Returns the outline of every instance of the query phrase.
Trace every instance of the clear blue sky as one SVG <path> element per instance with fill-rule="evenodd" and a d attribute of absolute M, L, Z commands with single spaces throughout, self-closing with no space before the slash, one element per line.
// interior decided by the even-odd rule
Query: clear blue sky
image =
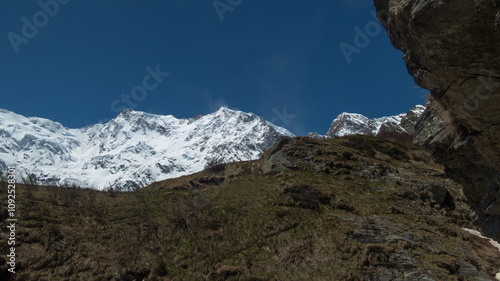
<path fill-rule="evenodd" d="M 126 106 L 136 110 L 187 118 L 216 111 L 221 105 L 257 114 L 300 135 L 313 131 L 325 133 L 334 117 L 345 111 L 360 113 L 372 118 L 408 111 L 414 104 L 424 104 L 427 92 L 416 86 L 407 71 L 400 52 L 393 48 L 385 32 L 370 13 L 375 10 L 371 0 L 217 0 L 214 7 L 214 0 L 164 0 L 150 1 L 128 0 L 43 0 L 39 1 L 0 1 L 0 107 L 23 115 L 49 118 L 71 128 L 78 128 L 115 117 Z M 357 49 L 348 62 L 340 46 L 342 42 Z M 369 35 L 356 37 L 356 27 Z M 159 68 L 160 74 L 150 75 Z"/>

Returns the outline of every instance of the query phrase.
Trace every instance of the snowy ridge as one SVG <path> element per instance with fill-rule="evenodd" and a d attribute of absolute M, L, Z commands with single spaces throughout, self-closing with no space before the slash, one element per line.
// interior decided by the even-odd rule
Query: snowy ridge
<path fill-rule="evenodd" d="M 393 132 L 404 134 L 414 134 L 411 130 L 413 129 L 417 119 L 421 116 L 425 109 L 425 107 L 421 105 L 417 105 L 407 113 L 402 113 L 398 115 L 378 118 L 370 119 L 363 115 L 354 113 L 343 113 L 337 116 L 333 121 L 327 133 L 323 136 L 316 133 L 310 133 L 309 136 L 317 139 L 341 137 L 343 136 L 360 134 L 361 135 L 376 136 L 382 133 Z"/>
<path fill-rule="evenodd" d="M 385 117 L 370 119 L 360 114 L 346 113 L 342 113 L 333 121 L 329 130 L 326 135 L 330 137 L 338 137 L 357 134 L 375 136 L 379 131 L 382 125 L 387 122 L 395 124 L 399 124 L 402 118 L 405 114 L 396 115 L 396 116 Z"/>
<path fill-rule="evenodd" d="M 81 186 L 102 189 L 112 186 L 130 189 L 141 187 L 156 181 L 185 175 L 203 170 L 207 162 L 214 158 L 227 162 L 250 160 L 256 159 L 282 135 L 293 136 L 288 130 L 276 126 L 253 114 L 222 108 L 215 113 L 188 119 L 178 119 L 170 115 L 164 116 L 138 112 L 129 109 L 125 110 L 108 123 L 94 125 L 79 129 L 69 129 L 56 122 L 41 118 L 25 117 L 6 110 L 0 110 L 0 169 L 5 170 L 5 166 L 14 165 L 21 176 L 32 172 L 40 181 L 46 184 L 76 184 Z"/>

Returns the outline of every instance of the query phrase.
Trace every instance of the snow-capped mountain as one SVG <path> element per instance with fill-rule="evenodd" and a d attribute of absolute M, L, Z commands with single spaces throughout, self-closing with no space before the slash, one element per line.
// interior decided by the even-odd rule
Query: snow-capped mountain
<path fill-rule="evenodd" d="M 107 123 L 94 125 L 79 129 L 69 129 L 56 122 L 41 118 L 22 116 L 6 110 L 0 110 L 0 167 L 4 172 L 7 165 L 16 166 L 19 175 L 34 174 L 41 183 L 50 184 L 76 185 L 101 189 L 109 187 L 118 187 L 129 189 L 141 187 L 156 181 L 185 175 L 203 170 L 207 162 L 215 158 L 227 162 L 257 159 L 267 149 L 282 135 L 293 136 L 290 132 L 267 121 L 251 113 L 246 113 L 221 107 L 217 112 L 203 116 L 199 115 L 189 119 L 178 119 L 170 115 L 164 116 L 133 111 L 129 109 L 122 112 L 115 118 Z"/>
<path fill-rule="evenodd" d="M 378 118 L 370 119 L 361 114 L 349 113 L 343 113 L 337 116 L 333 121 L 327 133 L 323 136 L 316 133 L 310 133 L 308 136 L 319 139 L 326 138 L 331 138 L 358 134 L 372 136 L 387 136 L 393 134 L 413 135 L 416 122 L 425 110 L 425 107 L 421 105 L 416 105 L 407 113 L 402 113 L 398 115 Z"/>

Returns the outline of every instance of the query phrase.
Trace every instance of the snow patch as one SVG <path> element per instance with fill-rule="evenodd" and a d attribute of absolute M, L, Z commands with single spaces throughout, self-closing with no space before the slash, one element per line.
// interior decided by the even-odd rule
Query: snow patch
<path fill-rule="evenodd" d="M 497 248 L 500 252 L 500 244 L 496 241 L 490 238 L 484 236 L 478 231 L 471 229 L 465 228 L 461 228 L 464 230 L 478 237 L 485 239 L 487 239 L 493 247 Z M 499 280 L 500 280 L 500 270 L 496 275 L 496 279 Z"/>

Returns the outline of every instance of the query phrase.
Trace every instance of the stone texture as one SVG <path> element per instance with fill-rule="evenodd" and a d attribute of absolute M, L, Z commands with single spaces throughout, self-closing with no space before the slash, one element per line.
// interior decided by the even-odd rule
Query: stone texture
<path fill-rule="evenodd" d="M 485 281 L 492 280 L 492 279 L 483 273 L 478 271 L 477 268 L 463 261 L 459 260 L 460 261 L 457 261 L 455 265 L 459 274 L 467 278 L 467 280 L 476 281 Z"/>
<path fill-rule="evenodd" d="M 431 91 L 430 105 L 416 126 L 417 135 L 413 142 L 433 149 L 435 156 L 446 164 L 448 174 L 465 185 L 467 196 L 480 213 L 486 215 L 500 215 L 499 173 L 500 169 L 500 15 L 500 1 L 496 0 L 374 0 L 379 19 L 387 31 L 393 45 L 403 52 L 408 71 L 418 85 Z M 496 233 L 496 239 L 500 239 L 500 234 Z M 483 221 L 492 219 L 484 217 Z"/>

